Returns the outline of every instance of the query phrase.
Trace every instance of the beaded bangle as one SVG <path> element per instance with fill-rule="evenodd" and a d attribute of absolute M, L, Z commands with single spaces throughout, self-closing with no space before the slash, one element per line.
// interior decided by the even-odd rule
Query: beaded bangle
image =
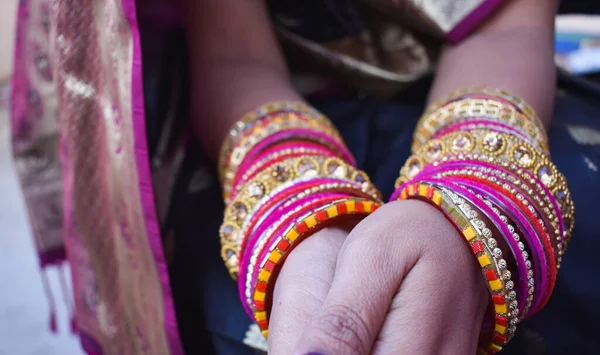
<path fill-rule="evenodd" d="M 476 130 L 488 130 L 511 135 L 526 142 L 539 150 L 543 150 L 541 146 L 539 146 L 538 142 L 525 135 L 521 132 L 505 124 L 491 121 L 481 120 L 474 118 L 473 120 L 461 122 L 446 128 L 436 133 L 433 137 L 435 139 L 439 139 L 448 134 L 463 131 L 468 132 Z"/>
<path fill-rule="evenodd" d="M 548 236 L 557 260 L 562 253 L 561 232 L 560 227 L 556 219 L 556 211 L 546 208 L 544 211 L 541 199 L 534 190 L 525 191 L 521 190 L 519 180 L 508 181 L 498 175 L 500 171 L 496 170 L 496 175 L 491 174 L 492 169 L 489 168 L 485 171 L 481 170 L 482 166 L 478 165 L 486 163 L 472 162 L 465 163 L 457 162 L 447 162 L 425 170 L 427 177 L 435 173 L 441 177 L 449 176 L 468 175 L 470 179 L 472 174 L 477 178 L 483 179 L 483 184 L 498 190 L 504 190 L 508 198 L 512 199 L 525 207 L 530 216 L 535 216 L 535 218 L 544 229 L 537 232 L 541 235 Z M 548 235 L 548 230 L 545 226 L 553 226 L 550 230 L 553 235 L 552 239 Z M 417 179 L 423 175 L 418 174 Z M 461 171 L 451 169 L 463 169 Z"/>
<path fill-rule="evenodd" d="M 512 163 L 534 174 L 554 194 L 561 194 L 562 198 L 570 197 L 565 177 L 557 170 L 555 165 L 544 155 L 538 152 L 531 146 L 509 135 L 487 130 L 477 130 L 469 132 L 458 132 L 449 134 L 439 139 L 430 141 L 426 146 L 416 152 L 407 162 L 401 171 L 400 177 L 407 181 L 415 176 L 426 164 L 431 163 L 443 156 L 450 154 L 480 154 L 488 157 L 497 157 L 501 162 Z M 570 201 L 564 204 L 568 208 L 572 208 L 572 202 Z M 562 214 L 570 214 L 568 210 Z"/>
<path fill-rule="evenodd" d="M 417 150 L 423 145 L 427 143 L 436 133 L 454 124 L 475 119 L 479 120 L 484 119 L 507 124 L 508 125 L 528 136 L 530 136 L 532 140 L 536 141 L 546 155 L 549 154 L 548 145 L 545 131 L 541 131 L 521 114 L 516 111 L 513 107 L 500 105 L 489 100 L 468 100 L 466 101 L 453 102 L 436 111 L 432 114 L 424 118 L 419 122 L 415 133 L 413 147 L 413 152 Z"/>
<path fill-rule="evenodd" d="M 300 139 L 304 139 L 321 144 L 336 152 L 338 156 L 342 157 L 351 164 L 354 163 L 353 158 L 339 137 L 332 136 L 333 133 L 311 128 L 298 128 L 292 129 L 288 129 L 262 136 L 258 134 L 253 136 L 249 142 L 242 141 L 240 147 L 236 147 L 233 152 L 222 181 L 225 201 L 229 201 L 229 196 L 231 192 L 233 182 L 238 171 L 239 165 L 243 163 L 246 159 L 250 160 L 263 149 L 286 140 L 292 139 L 296 140 Z"/>
<path fill-rule="evenodd" d="M 516 198 L 519 194 L 515 191 L 507 191 L 503 184 L 496 182 L 496 185 L 487 179 L 479 178 L 473 176 L 463 175 L 464 178 L 472 180 L 477 184 L 471 186 L 484 191 L 487 196 L 497 198 L 504 201 L 504 205 L 518 206 L 504 209 L 506 211 L 515 210 L 516 207 L 519 212 L 513 212 L 514 215 L 525 214 L 527 217 L 526 221 L 520 218 L 514 219 L 520 221 L 521 229 L 525 228 L 527 232 L 525 234 L 528 244 L 534 246 L 536 251 L 533 255 L 535 259 L 534 265 L 541 267 L 536 274 L 540 276 L 536 283 L 543 292 L 533 305 L 531 310 L 531 314 L 536 313 L 547 302 L 555 283 L 556 277 L 556 269 L 554 249 L 548 237 L 544 237 L 545 231 L 537 219 L 525 204 L 526 199 L 521 195 L 522 199 Z M 419 181 L 432 175 L 437 173 L 441 177 L 453 178 L 461 173 L 451 170 L 454 166 L 438 166 L 437 169 L 433 169 L 427 170 L 417 176 L 414 180 Z M 496 190 L 505 192 L 499 195 Z M 460 183 L 466 183 L 462 179 Z"/>
<path fill-rule="evenodd" d="M 518 263 L 518 267 L 519 279 L 522 284 L 517 293 L 519 297 L 519 304 L 522 306 L 520 314 L 520 319 L 524 319 L 533 306 L 534 311 L 541 302 L 543 295 L 552 285 L 548 280 L 548 275 L 551 268 L 547 267 L 547 263 L 543 247 L 539 243 L 535 235 L 530 235 L 530 229 L 523 229 L 523 225 L 528 226 L 519 215 L 518 210 L 507 205 L 508 202 L 502 199 L 502 195 L 475 183 L 463 180 L 457 180 L 462 185 L 466 185 L 471 189 L 476 190 L 472 193 L 481 193 L 487 196 L 486 200 L 492 200 L 506 213 L 510 215 L 512 222 L 516 224 L 521 231 L 526 230 L 529 232 L 524 234 L 527 243 L 519 242 L 520 239 L 515 238 L 513 233 L 508 226 L 502 231 L 505 241 L 509 244 L 511 251 Z M 527 267 L 527 263 L 530 253 L 533 258 L 532 264 L 537 268 L 536 278 L 528 276 L 530 268 Z M 534 289 L 535 284 L 539 290 L 536 303 L 533 303 Z M 532 243 L 536 249 L 531 249 Z M 508 219 L 505 215 L 506 223 L 508 223 Z"/>
<path fill-rule="evenodd" d="M 534 109 L 525 101 L 507 90 L 503 89 L 487 87 L 471 87 L 469 88 L 464 88 L 458 89 L 435 101 L 426 109 L 426 114 L 436 110 L 440 107 L 449 102 L 454 101 L 468 95 L 479 94 L 487 95 L 500 98 L 508 102 L 527 116 L 531 118 L 537 117 Z"/>
<path fill-rule="evenodd" d="M 260 252 L 263 250 L 266 243 L 271 240 L 273 235 L 278 235 L 282 233 L 282 228 L 289 224 L 291 220 L 307 213 L 307 211 L 313 209 L 317 206 L 321 206 L 335 201 L 339 201 L 350 196 L 342 194 L 330 193 L 321 193 L 297 200 L 287 206 L 283 206 L 277 213 L 270 214 L 268 220 L 265 220 L 255 232 L 252 239 L 248 241 L 247 246 L 242 251 L 240 266 L 240 276 L 238 280 L 238 288 L 242 303 L 245 309 L 251 318 L 253 317 L 253 308 L 252 293 L 253 287 L 256 282 L 255 275 L 255 270 Z"/>
<path fill-rule="evenodd" d="M 518 110 L 520 112 L 529 120 L 535 123 L 541 131 L 546 131 L 545 130 L 541 122 L 534 109 L 524 100 L 518 97 L 509 91 L 503 89 L 484 87 L 475 87 L 473 88 L 465 88 L 457 90 L 442 98 L 437 100 L 428 107 L 424 116 L 425 116 L 436 110 L 437 110 L 446 104 L 466 97 L 481 98 L 488 98 L 502 101 Z"/>
<path fill-rule="evenodd" d="M 529 256 L 529 252 L 522 253 L 529 247 L 518 241 L 520 237 L 515 231 L 507 217 L 501 214 L 499 209 L 494 206 L 489 200 L 498 196 L 493 196 L 490 198 L 485 198 L 470 189 L 476 189 L 480 186 L 474 185 L 469 181 L 452 179 L 451 182 L 457 184 L 478 198 L 469 202 L 482 212 L 481 218 L 486 218 L 493 224 L 488 224 L 488 228 L 494 226 L 498 232 L 491 235 L 500 235 L 504 238 L 490 238 L 488 241 L 488 246 L 493 249 L 497 247 L 501 249 L 508 265 L 499 265 L 504 272 L 510 274 L 511 259 L 514 261 L 519 278 L 519 282 L 515 285 L 514 291 L 519 296 L 518 303 L 521 307 L 519 313 L 523 318 L 526 314 L 521 311 L 529 310 L 532 301 L 528 299 L 528 290 L 533 287 L 533 278 L 528 276 L 528 271 L 531 266 L 527 267 L 527 263 Z M 503 205 L 494 199 L 495 205 L 501 206 Z M 511 300 L 516 297 L 509 296 Z"/>
<path fill-rule="evenodd" d="M 510 311 L 507 304 L 508 294 L 514 285 L 510 279 L 506 281 L 502 280 L 502 275 L 500 265 L 504 265 L 506 261 L 500 262 L 502 254 L 501 249 L 491 251 L 488 246 L 491 233 L 483 221 L 478 218 L 478 213 L 467 205 L 465 199 L 443 187 L 443 182 L 432 183 L 428 182 L 422 182 L 402 186 L 398 190 L 399 199 L 406 199 L 417 198 L 430 203 L 442 211 L 459 231 L 471 248 L 481 267 L 489 289 L 494 307 L 495 314 L 494 319 L 494 326 L 495 334 L 490 344 L 481 344 L 482 351 L 494 353 L 500 350 L 514 333 L 515 328 L 511 319 L 517 319 L 518 313 L 518 306 L 511 302 L 512 308 L 517 311 Z M 508 328 L 507 324 L 512 324 Z"/>
<path fill-rule="evenodd" d="M 275 163 L 287 158 L 294 157 L 299 157 L 303 155 L 312 156 L 320 155 L 333 157 L 337 156 L 334 152 L 323 146 L 312 142 L 296 141 L 292 141 L 277 145 L 266 150 L 256 157 L 255 161 L 250 164 L 241 165 L 232 185 L 232 190 L 235 193 L 239 192 L 240 184 L 246 182 L 254 177 L 258 172 Z"/>
<path fill-rule="evenodd" d="M 328 120 L 314 108 L 302 102 L 282 101 L 280 102 L 274 102 L 263 105 L 252 111 L 247 113 L 239 120 L 234 124 L 229 133 L 222 144 L 219 156 L 218 170 L 221 175 L 224 170 L 227 162 L 232 153 L 234 144 L 240 137 L 260 123 L 261 119 L 269 115 L 292 113 L 305 116 L 310 117 L 324 121 L 324 124 L 331 124 Z"/>
<path fill-rule="evenodd" d="M 508 197 L 518 206 L 510 207 L 507 206 L 507 210 L 519 211 L 527 215 L 527 219 L 536 232 L 530 231 L 535 234 L 526 233 L 525 235 L 530 246 L 534 245 L 536 252 L 534 254 L 534 262 L 544 267 L 541 272 L 539 280 L 543 280 L 539 285 L 542 297 L 536 297 L 536 302 L 533 303 L 532 313 L 536 313 L 540 309 L 546 304 L 553 290 L 556 280 L 556 262 L 554 256 L 554 251 L 548 237 L 544 235 L 543 229 L 540 233 L 540 228 L 543 228 L 527 208 L 509 192 L 505 191 L 501 194 L 496 193 L 493 188 L 489 188 L 485 183 L 486 181 L 482 179 L 472 177 L 471 179 L 476 183 L 477 189 L 486 194 L 497 198 Z M 527 221 L 518 218 L 518 212 L 514 212 L 520 222 L 519 224 L 527 229 Z M 546 270 L 545 274 L 543 270 Z"/>
<path fill-rule="evenodd" d="M 535 291 L 535 275 L 532 269 L 532 263 L 529 259 L 529 255 L 531 255 L 531 251 L 526 243 L 522 243 L 520 235 L 522 235 L 520 230 L 513 221 L 513 220 L 502 214 L 502 211 L 488 199 L 477 193 L 477 197 L 487 204 L 506 226 L 511 235 L 504 238 L 509 238 L 510 243 L 516 243 L 521 253 L 513 253 L 515 261 L 518 265 L 521 258 L 524 262 L 526 271 L 527 287 L 525 288 L 527 292 L 526 299 L 524 302 L 519 298 L 519 303 L 524 305 L 522 309 L 520 309 L 520 320 L 527 318 L 531 307 Z M 509 300 L 515 299 L 517 295 L 515 290 L 509 292 Z M 520 268 L 517 273 L 521 274 Z"/>
<path fill-rule="evenodd" d="M 301 184 L 297 181 L 293 181 L 287 186 L 278 193 L 266 196 L 252 209 L 245 204 L 237 205 L 238 210 L 251 211 L 243 213 L 247 215 L 241 220 L 236 217 L 231 218 L 229 211 L 234 211 L 231 209 L 226 209 L 226 213 L 225 220 L 221 228 L 222 255 L 224 256 L 226 265 L 229 269 L 232 276 L 238 274 L 238 254 L 244 247 L 248 237 L 252 232 L 258 222 L 271 210 L 284 202 L 287 197 L 288 200 L 296 196 L 303 199 L 308 191 L 312 194 L 321 192 L 340 193 L 345 193 L 346 195 L 366 198 L 374 200 L 373 196 L 363 192 L 360 186 L 340 179 L 317 179 L 311 178 L 306 180 Z M 236 236 L 236 242 L 230 242 L 232 234 Z"/>
<path fill-rule="evenodd" d="M 261 217 L 268 213 L 268 211 L 279 204 L 283 204 L 287 200 L 294 198 L 303 198 L 307 195 L 319 192 L 343 192 L 350 196 L 366 198 L 377 200 L 377 199 L 361 190 L 361 187 L 343 180 L 335 179 L 312 179 L 303 184 L 294 184 L 288 189 L 282 191 L 278 194 L 272 194 L 265 198 L 263 203 L 258 205 L 253 212 L 251 218 L 247 218 L 242 226 L 243 233 L 239 248 L 242 248 L 248 236 L 252 234 L 256 225 Z"/>
<path fill-rule="evenodd" d="M 416 176 L 426 165 L 430 163 L 434 165 L 451 161 L 465 161 L 482 162 L 516 174 L 531 185 L 535 185 L 538 190 L 544 190 L 544 195 L 550 198 L 550 202 L 554 208 L 559 207 L 559 212 L 557 214 L 562 221 L 561 225 L 564 225 L 562 242 L 565 250 L 574 226 L 574 206 L 570 192 L 566 186 L 560 183 L 555 185 L 553 192 L 533 173 L 515 163 L 510 162 L 495 156 L 484 154 L 473 153 L 446 155 L 446 149 L 443 140 L 435 140 L 430 142 L 427 146 L 407 160 L 407 164 L 404 166 L 400 176 L 396 182 L 396 187 Z M 524 147 L 522 153 L 528 156 L 530 148 Z M 539 169 L 532 169 L 540 172 L 544 166 L 542 163 Z"/>
<path fill-rule="evenodd" d="M 367 198 L 376 201 L 380 201 L 380 194 L 371 182 L 366 174 L 345 163 L 341 159 L 326 157 L 304 157 L 286 159 L 262 171 L 244 186 L 227 207 L 225 211 L 224 221 L 220 230 L 222 253 L 225 263 L 233 277 L 239 273 L 239 252 L 243 247 L 248 236 L 253 233 L 254 226 L 268 211 L 292 196 L 300 195 L 309 189 L 315 189 L 321 191 L 344 192 L 352 196 Z"/>
<path fill-rule="evenodd" d="M 356 217 L 363 218 L 377 209 L 380 205 L 374 202 L 364 199 L 352 198 L 322 206 L 299 218 L 280 236 L 276 238 L 266 246 L 266 253 L 261 254 L 258 272 L 258 281 L 253 292 L 254 310 L 254 317 L 264 336 L 268 338 L 268 315 L 272 294 L 272 290 L 278 273 L 287 255 L 305 238 L 326 226 L 343 218 Z"/>

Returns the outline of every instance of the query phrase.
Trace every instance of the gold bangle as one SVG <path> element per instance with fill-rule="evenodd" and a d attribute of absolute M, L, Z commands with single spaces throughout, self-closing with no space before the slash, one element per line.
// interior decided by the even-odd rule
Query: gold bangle
<path fill-rule="evenodd" d="M 227 160 L 231 154 L 237 140 L 246 132 L 254 128 L 256 124 L 260 119 L 275 113 L 300 113 L 324 121 L 324 124 L 329 124 L 333 129 L 334 127 L 329 120 L 312 107 L 302 102 L 282 101 L 268 103 L 259 107 L 254 110 L 247 113 L 233 125 L 228 134 L 221 145 L 218 162 L 218 169 L 221 173 L 227 164 Z"/>
<path fill-rule="evenodd" d="M 225 160 L 224 168 L 220 172 L 221 181 L 223 188 L 224 198 L 227 202 L 231 193 L 232 185 L 240 165 L 249 151 L 253 149 L 256 145 L 273 135 L 286 130 L 300 128 L 313 131 L 318 134 L 324 134 L 328 136 L 340 146 L 346 148 L 338 131 L 327 122 L 320 118 L 309 117 L 308 119 L 301 118 L 297 113 L 293 112 L 271 115 L 265 123 L 255 127 L 251 130 L 249 135 L 239 137 L 232 149 L 229 156 Z M 329 142 L 319 142 L 327 146 Z M 335 147 L 328 147 L 336 151 Z"/>
<path fill-rule="evenodd" d="M 517 130 L 527 137 L 531 137 L 531 143 L 547 154 L 549 154 L 548 141 L 544 128 L 536 125 L 537 120 L 530 120 L 523 114 L 519 112 L 513 107 L 494 100 L 486 99 L 467 99 L 452 102 L 422 117 L 419 121 L 414 135 L 414 139 L 412 148 L 414 152 L 430 140 L 434 135 L 450 125 L 460 122 L 475 120 L 479 118 L 483 118 L 508 125 L 512 128 Z"/>
<path fill-rule="evenodd" d="M 397 186 L 412 179 L 427 165 L 450 160 L 449 155 L 487 162 L 515 172 L 523 169 L 536 177 L 547 187 L 559 204 L 565 225 L 565 241 L 569 241 L 574 225 L 574 205 L 566 179 L 558 170 L 549 158 L 530 145 L 511 135 L 487 130 L 476 130 L 469 132 L 453 132 L 431 141 L 414 153 L 407 161 L 400 172 L 400 176 L 396 182 Z M 520 174 L 522 178 L 526 177 Z"/>
<path fill-rule="evenodd" d="M 531 120 L 538 119 L 535 110 L 525 101 L 507 90 L 503 89 L 487 87 L 472 87 L 470 88 L 463 88 L 456 90 L 441 98 L 435 101 L 426 109 L 425 114 L 428 114 L 438 109 L 442 106 L 452 101 L 455 101 L 470 94 L 479 94 L 488 95 L 494 97 L 498 97 L 512 104 Z"/>
<path fill-rule="evenodd" d="M 272 102 L 261 106 L 252 111 L 248 112 L 242 116 L 242 118 L 234 123 L 224 140 L 220 148 L 219 161 L 218 165 L 220 171 L 226 164 L 226 158 L 230 155 L 233 148 L 234 141 L 246 131 L 254 127 L 255 122 L 263 117 L 276 112 L 287 112 L 292 111 L 305 112 L 309 112 L 311 107 L 301 102 L 294 102 L 283 101 L 279 102 Z"/>
<path fill-rule="evenodd" d="M 288 197 L 287 200 L 304 198 L 309 195 L 324 191 L 353 191 L 353 195 L 381 202 L 381 194 L 371 182 L 366 173 L 357 169 L 338 158 L 321 156 L 306 156 L 285 159 L 269 167 L 243 185 L 240 191 L 226 208 L 223 223 L 220 230 L 220 238 L 222 246 L 222 254 L 227 267 L 232 275 L 237 273 L 237 261 L 240 245 L 243 241 L 243 237 L 249 230 L 252 219 L 256 212 L 271 202 L 273 196 L 300 183 L 318 179 L 328 178 L 337 180 L 330 183 L 313 186 L 308 185 L 295 193 L 293 197 Z M 236 253 L 232 255 L 231 250 Z"/>

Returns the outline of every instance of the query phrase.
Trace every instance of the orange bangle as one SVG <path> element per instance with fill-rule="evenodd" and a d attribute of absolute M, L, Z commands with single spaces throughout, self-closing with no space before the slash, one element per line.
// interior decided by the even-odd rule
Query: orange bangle
<path fill-rule="evenodd" d="M 343 218 L 356 217 L 365 217 L 381 206 L 380 204 L 366 199 L 358 198 L 350 198 L 331 203 L 318 208 L 296 220 L 281 236 L 273 239 L 261 255 L 260 262 L 257 268 L 258 279 L 254 288 L 253 297 L 254 317 L 264 336 L 268 338 L 268 315 L 270 308 L 273 289 L 278 274 L 285 259 L 289 254 L 300 242 L 321 229 Z"/>

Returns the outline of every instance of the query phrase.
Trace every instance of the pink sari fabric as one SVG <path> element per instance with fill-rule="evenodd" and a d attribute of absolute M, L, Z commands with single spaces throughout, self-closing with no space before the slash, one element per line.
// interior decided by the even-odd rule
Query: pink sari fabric
<path fill-rule="evenodd" d="M 140 40 L 134 0 L 22 0 L 20 4 L 12 102 L 13 147 L 19 173 L 43 265 L 64 261 L 64 248 L 72 271 L 76 319 L 85 352 L 95 354 L 183 354 L 178 333 L 154 201 L 147 150 L 142 89 Z"/>

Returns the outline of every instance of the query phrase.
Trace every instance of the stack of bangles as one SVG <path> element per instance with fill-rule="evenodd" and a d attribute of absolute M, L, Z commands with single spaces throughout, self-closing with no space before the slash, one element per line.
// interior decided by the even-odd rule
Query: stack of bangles
<path fill-rule="evenodd" d="M 328 119 L 305 104 L 289 102 L 279 102 L 265 105 L 246 115 L 234 126 L 222 147 L 219 163 L 219 171 L 226 204 L 224 221 L 220 229 L 221 254 L 231 276 L 237 280 L 242 303 L 247 312 L 258 324 L 264 336 L 268 337 L 268 323 L 273 291 L 277 276 L 287 256 L 303 240 L 323 228 L 343 220 L 361 220 L 382 205 L 380 194 L 366 174 L 355 167 L 355 162 L 336 129 Z"/>
<path fill-rule="evenodd" d="M 490 295 L 490 306 L 483 323 L 479 341 L 479 354 L 497 353 L 514 336 L 517 324 L 542 309 L 548 301 L 555 284 L 557 271 L 574 227 L 574 205 L 564 177 L 550 159 L 546 132 L 534 110 L 522 100 L 503 90 L 484 88 L 460 90 L 431 105 L 417 124 L 411 156 L 402 168 L 391 200 L 419 199 L 436 207 L 458 230 L 480 267 Z M 232 277 L 237 280 L 243 306 L 267 337 L 273 290 L 277 276 L 287 256 L 303 240 L 324 227 L 347 219 L 361 220 L 381 206 L 380 194 L 367 175 L 356 168 L 354 160 L 336 129 L 327 118 L 305 104 L 282 102 L 265 105 L 243 117 L 232 129 L 222 148 L 219 169 L 226 205 L 224 220 L 220 230 L 223 259 Z"/>
<path fill-rule="evenodd" d="M 412 149 L 412 155 L 401 170 L 392 200 L 419 199 L 439 209 L 461 234 L 477 260 L 491 297 L 491 306 L 482 326 L 479 350 L 481 354 L 496 353 L 514 336 L 517 324 L 542 309 L 549 299 L 556 281 L 556 275 L 574 226 L 574 206 L 565 178 L 551 161 L 547 136 L 542 123 L 528 104 L 506 91 L 487 88 L 459 90 L 431 105 L 417 124 Z"/>

